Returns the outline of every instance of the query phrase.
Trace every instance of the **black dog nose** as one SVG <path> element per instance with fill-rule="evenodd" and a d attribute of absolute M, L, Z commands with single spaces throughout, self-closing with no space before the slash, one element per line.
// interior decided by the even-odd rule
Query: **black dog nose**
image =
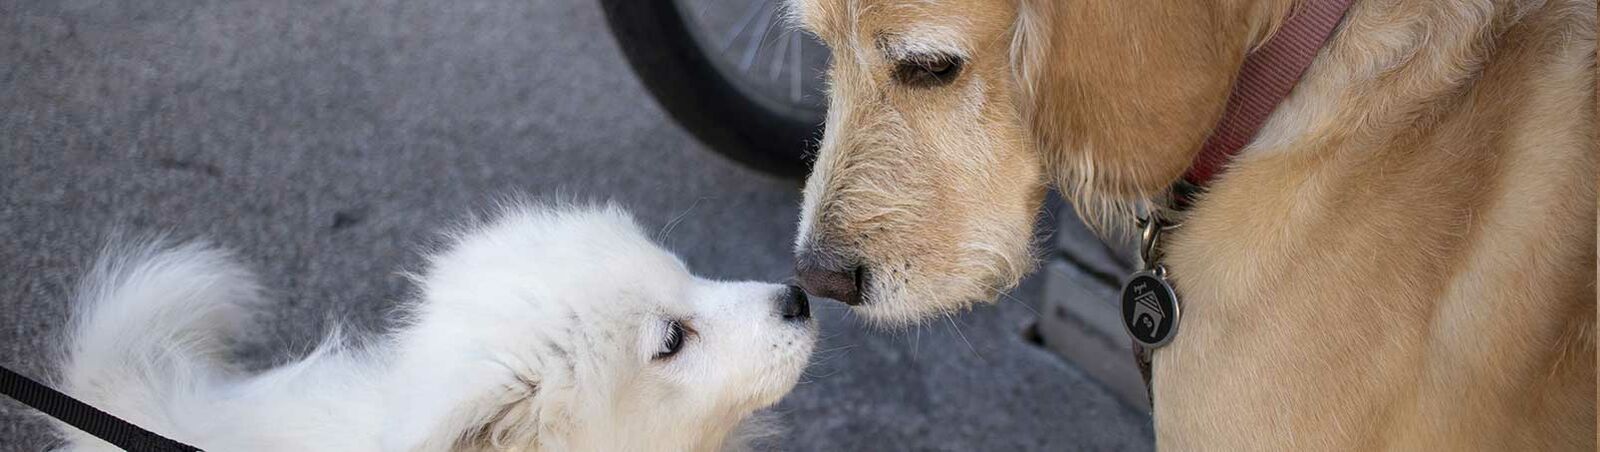
<path fill-rule="evenodd" d="M 859 305 L 863 302 L 860 291 L 860 267 L 842 268 L 838 269 L 825 267 L 811 263 L 809 259 L 802 259 L 796 269 L 798 282 L 805 291 L 814 295 L 833 299 L 854 306 Z"/>
<path fill-rule="evenodd" d="M 810 313 L 808 297 L 804 291 L 800 288 L 795 286 L 788 286 L 778 301 L 778 312 L 783 319 L 793 321 L 800 321 L 810 318 Z"/>

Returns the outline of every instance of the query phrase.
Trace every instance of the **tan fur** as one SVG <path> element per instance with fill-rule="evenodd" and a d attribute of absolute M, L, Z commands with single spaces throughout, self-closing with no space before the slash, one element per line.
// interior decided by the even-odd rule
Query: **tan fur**
<path fill-rule="evenodd" d="M 1159 446 L 1175 450 L 1389 449 L 1584 450 L 1595 449 L 1596 267 L 1595 2 L 1588 0 L 1357 0 L 1337 34 L 1263 131 L 1165 240 L 1167 265 L 1186 305 L 1178 339 L 1155 354 L 1155 415 Z M 1217 118 L 1245 53 L 1270 35 L 1293 5 L 1286 0 L 1218 0 L 1186 2 L 1009 0 L 797 0 L 794 16 L 834 48 L 832 107 L 818 166 L 808 183 L 798 248 L 829 242 L 871 267 L 913 263 L 858 310 L 870 318 L 900 322 L 955 309 L 1015 280 L 1044 178 L 1050 178 L 1087 213 L 1121 221 L 1131 207 L 1155 200 L 1184 171 Z M 953 30 L 970 60 L 965 72 L 950 86 L 917 90 L 895 85 L 878 36 L 923 29 Z"/>

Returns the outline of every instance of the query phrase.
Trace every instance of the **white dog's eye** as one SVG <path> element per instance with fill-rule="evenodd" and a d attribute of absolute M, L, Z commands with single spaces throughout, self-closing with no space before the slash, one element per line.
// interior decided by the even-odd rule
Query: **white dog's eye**
<path fill-rule="evenodd" d="M 665 337 L 661 345 L 654 356 L 656 360 L 668 358 L 676 354 L 683 346 L 689 333 L 681 322 L 674 320 L 669 321 Z"/>

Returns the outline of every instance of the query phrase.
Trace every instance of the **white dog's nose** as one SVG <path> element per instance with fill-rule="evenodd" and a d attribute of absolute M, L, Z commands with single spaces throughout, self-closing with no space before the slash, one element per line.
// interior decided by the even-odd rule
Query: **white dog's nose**
<path fill-rule="evenodd" d="M 809 319 L 810 313 L 808 297 L 802 289 L 796 286 L 791 285 L 782 293 L 777 301 L 778 305 L 778 313 L 784 320 L 793 321 L 803 321 Z"/>

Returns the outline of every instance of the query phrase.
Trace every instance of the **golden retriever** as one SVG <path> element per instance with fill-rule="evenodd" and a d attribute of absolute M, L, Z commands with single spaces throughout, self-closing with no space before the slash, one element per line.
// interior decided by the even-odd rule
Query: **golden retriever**
<path fill-rule="evenodd" d="M 1291 95 L 1162 241 L 1164 260 L 1184 305 L 1183 328 L 1172 343 L 1154 352 L 1153 402 L 1158 447 L 1176 450 L 1417 449 L 1595 450 L 1596 267 L 1595 2 L 1591 0 L 1356 0 Z M 796 251 L 798 276 L 809 291 L 850 303 L 861 316 L 888 325 L 904 325 L 992 300 L 1032 268 L 1031 232 L 1044 195 L 1054 185 L 1089 219 L 1109 226 L 1132 218 L 1134 209 L 1162 206 L 1168 189 L 1190 165 L 1222 112 L 1245 55 L 1272 35 L 1297 2 L 1289 0 L 790 0 L 792 18 L 831 47 L 830 107 L 821 149 L 806 187 Z"/>

